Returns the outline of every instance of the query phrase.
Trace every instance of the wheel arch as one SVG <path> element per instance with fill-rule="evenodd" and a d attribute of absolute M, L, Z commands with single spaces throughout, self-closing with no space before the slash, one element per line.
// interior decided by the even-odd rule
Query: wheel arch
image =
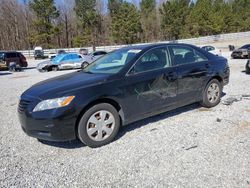
<path fill-rule="evenodd" d="M 202 92 L 202 96 L 207 86 L 211 80 L 215 79 L 219 81 L 222 85 L 223 88 L 223 78 L 219 75 L 215 75 L 213 76 L 206 81 L 204 86 L 203 87 Z"/>
<path fill-rule="evenodd" d="M 208 84 L 211 80 L 216 79 L 222 84 L 223 84 L 223 78 L 221 76 L 217 75 L 213 76 L 207 83 Z"/>

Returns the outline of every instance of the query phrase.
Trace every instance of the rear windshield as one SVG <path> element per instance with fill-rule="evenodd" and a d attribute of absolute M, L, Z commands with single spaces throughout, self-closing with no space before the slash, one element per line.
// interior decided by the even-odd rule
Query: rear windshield
<path fill-rule="evenodd" d="M 8 58 L 13 58 L 17 57 L 17 53 L 15 52 L 9 52 L 5 54 L 5 57 Z"/>

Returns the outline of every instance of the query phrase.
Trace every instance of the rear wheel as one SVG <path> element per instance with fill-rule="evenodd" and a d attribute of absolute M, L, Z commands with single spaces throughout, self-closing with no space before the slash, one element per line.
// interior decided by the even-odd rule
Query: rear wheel
<path fill-rule="evenodd" d="M 222 90 L 222 86 L 220 82 L 216 79 L 212 79 L 207 85 L 203 94 L 203 99 L 201 103 L 202 106 L 209 108 L 216 106 L 220 102 Z"/>
<path fill-rule="evenodd" d="M 105 103 L 102 103 L 95 105 L 86 111 L 81 118 L 79 123 L 78 126 L 78 137 L 82 142 L 90 147 L 94 147 L 92 148 L 99 147 L 105 145 L 109 143 L 114 139 L 118 132 L 120 127 L 120 120 L 119 115 L 117 111 L 112 105 Z"/>

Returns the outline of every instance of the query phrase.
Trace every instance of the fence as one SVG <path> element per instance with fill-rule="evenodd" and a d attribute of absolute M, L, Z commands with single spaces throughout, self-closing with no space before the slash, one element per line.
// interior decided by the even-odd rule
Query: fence
<path fill-rule="evenodd" d="M 186 39 L 177 40 L 173 41 L 165 41 L 155 42 L 158 43 L 167 43 L 171 42 L 178 43 L 199 44 L 202 44 L 216 42 L 221 41 L 221 42 L 225 41 L 229 41 L 241 39 L 245 37 L 250 37 L 250 31 L 246 32 L 232 33 L 226 34 L 214 35 L 202 37 Z M 130 45 L 115 45 L 111 46 L 102 46 L 96 47 L 96 50 L 101 50 L 108 51 L 108 52 L 113 50 L 121 48 Z M 34 50 L 24 50 L 26 51 L 21 51 L 24 55 L 29 57 L 33 57 L 34 53 Z M 77 52 L 81 49 L 79 48 L 66 48 L 62 49 L 65 50 L 67 52 Z M 45 49 L 44 52 L 46 56 L 49 55 L 50 52 L 55 52 L 58 50 L 56 49 Z M 86 49 L 90 52 L 92 51 L 92 47 L 81 47 Z M 151 43 L 139 43 L 137 44 L 130 44 L 132 45 L 149 44 Z"/>

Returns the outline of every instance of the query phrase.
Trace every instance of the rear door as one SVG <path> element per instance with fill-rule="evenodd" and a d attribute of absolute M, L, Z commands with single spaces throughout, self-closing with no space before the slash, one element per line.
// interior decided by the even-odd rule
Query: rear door
<path fill-rule="evenodd" d="M 210 65 L 208 60 L 203 54 L 189 46 L 181 45 L 171 45 L 169 47 L 172 63 L 176 68 L 177 66 L 178 82 L 177 97 L 180 104 L 188 104 L 196 101 L 200 99 L 202 95 L 202 91 L 204 87 L 205 81 L 207 80 L 210 70 Z"/>

